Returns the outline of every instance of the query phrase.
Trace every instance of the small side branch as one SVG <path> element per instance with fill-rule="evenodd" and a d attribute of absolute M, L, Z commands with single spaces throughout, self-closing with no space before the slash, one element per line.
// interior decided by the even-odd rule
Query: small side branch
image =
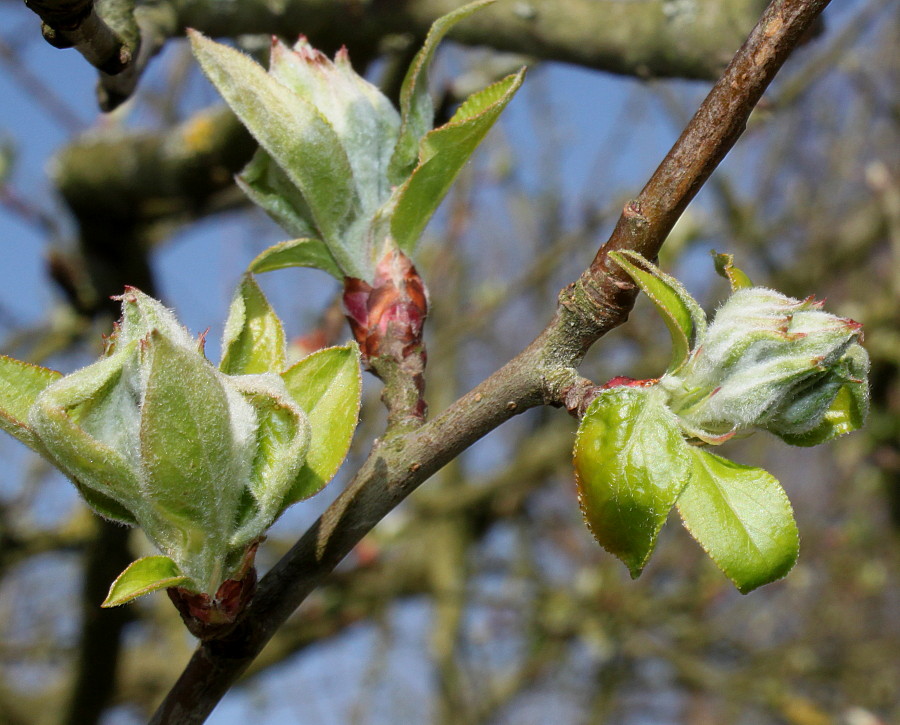
<path fill-rule="evenodd" d="M 117 31 L 107 19 L 99 17 L 93 0 L 67 0 L 62 2 L 50 0 L 26 0 L 26 5 L 41 18 L 44 38 L 53 46 L 59 48 L 75 47 L 93 66 L 109 75 L 118 74 L 128 67 L 137 51 L 137 34 Z M 112 11 L 125 26 L 133 25 L 133 1 L 109 3 Z"/>

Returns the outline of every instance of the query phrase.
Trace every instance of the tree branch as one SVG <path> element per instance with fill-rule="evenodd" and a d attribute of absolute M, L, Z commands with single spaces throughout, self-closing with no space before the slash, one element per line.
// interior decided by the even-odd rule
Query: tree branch
<path fill-rule="evenodd" d="M 369 530 L 418 486 L 467 447 L 519 412 L 540 404 L 560 404 L 565 387 L 577 378 L 573 368 L 597 339 L 627 318 L 635 295 L 634 287 L 606 263 L 606 252 L 627 247 L 654 258 L 676 219 L 738 138 L 752 109 L 786 58 L 829 0 L 775 0 L 766 10 L 755 29 L 637 199 L 626 207 L 613 233 L 579 281 L 562 292 L 557 313 L 542 333 L 518 356 L 428 424 L 408 434 L 377 445 L 347 489 L 263 579 L 244 619 L 226 639 L 201 644 L 151 723 L 201 723 L 287 617 Z"/>
<path fill-rule="evenodd" d="M 710 80 L 716 78 L 764 5 L 763 0 L 690 0 L 676 3 L 669 0 L 644 0 L 635 3 L 618 0 L 525 0 L 518 2 L 500 2 L 461 23 L 450 34 L 453 39 L 467 45 L 481 45 L 547 60 L 567 62 L 610 72 L 641 77 L 677 77 Z M 130 33 L 137 35 L 124 78 L 101 77 L 101 107 L 109 111 L 130 95 L 145 64 L 167 38 L 182 36 L 188 26 L 210 35 L 233 37 L 244 34 L 275 34 L 290 38 L 304 33 L 316 47 L 331 52 L 346 44 L 354 56 L 371 56 L 385 35 L 399 34 L 423 37 L 435 20 L 468 0 L 287 0 L 278 3 L 262 0 L 223 3 L 218 0 L 158 0 L 153 3 L 140 3 L 128 17 Z M 101 59 L 118 57 L 107 48 L 99 59 L 91 55 L 81 32 L 76 45 L 93 64 L 110 72 Z M 52 4 L 46 0 L 28 0 L 32 9 L 61 4 L 92 8 L 94 3 L 78 0 Z M 94 46 L 99 42 L 98 30 L 90 32 Z M 136 52 L 138 39 L 142 47 L 138 58 Z"/>

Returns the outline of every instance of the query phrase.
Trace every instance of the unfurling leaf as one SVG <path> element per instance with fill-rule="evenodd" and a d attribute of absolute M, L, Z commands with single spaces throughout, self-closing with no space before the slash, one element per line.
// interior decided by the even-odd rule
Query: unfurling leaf
<path fill-rule="evenodd" d="M 304 238 L 282 242 L 266 249 L 255 258 L 248 267 L 248 272 L 260 273 L 293 267 L 308 267 L 321 269 L 339 280 L 343 280 L 343 274 L 326 246 L 321 240 Z"/>
<path fill-rule="evenodd" d="M 416 55 L 408 70 L 401 87 L 400 100 L 401 125 L 398 139 L 387 176 L 391 184 L 399 186 L 409 175 L 418 162 L 420 140 L 432 128 L 434 112 L 433 101 L 427 87 L 428 71 L 435 52 L 442 39 L 457 23 L 490 4 L 496 0 L 479 0 L 463 6 L 441 17 L 433 23 L 422 47 Z"/>
<path fill-rule="evenodd" d="M 714 250 L 710 251 L 714 261 L 716 271 L 719 275 L 728 279 L 730 283 L 732 292 L 742 289 L 750 288 L 754 286 L 749 277 L 739 268 L 734 265 L 734 259 L 732 254 L 722 253 L 718 253 Z"/>
<path fill-rule="evenodd" d="M 637 253 L 627 250 L 620 252 L 613 252 L 609 255 L 611 259 L 623 268 L 659 310 L 669 330 L 672 339 L 673 349 L 672 358 L 667 372 L 675 372 L 685 364 L 697 341 L 702 339 L 706 330 L 706 315 L 694 299 L 676 279 L 664 273 Z"/>
<path fill-rule="evenodd" d="M 35 450 L 40 452 L 41 448 L 28 421 L 30 410 L 40 393 L 52 383 L 63 376 L 58 372 L 0 355 L 0 428 Z"/>

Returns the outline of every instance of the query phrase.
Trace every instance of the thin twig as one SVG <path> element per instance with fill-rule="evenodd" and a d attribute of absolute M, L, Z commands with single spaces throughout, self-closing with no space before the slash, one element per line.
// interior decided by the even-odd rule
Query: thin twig
<path fill-rule="evenodd" d="M 613 249 L 633 248 L 648 257 L 656 256 L 668 232 L 693 196 L 740 136 L 750 112 L 786 58 L 829 0 L 775 0 L 637 199 L 626 207 L 611 237 L 577 283 L 563 291 L 558 312 L 541 334 L 518 356 L 428 424 L 376 446 L 348 488 L 264 578 L 245 618 L 227 639 L 202 643 L 150 723 L 200 724 L 291 613 L 368 531 L 420 484 L 473 443 L 520 411 L 540 404 L 559 404 L 566 385 L 575 375 L 573 368 L 597 339 L 625 320 L 634 300 L 634 288 L 606 266 L 606 253 Z"/>

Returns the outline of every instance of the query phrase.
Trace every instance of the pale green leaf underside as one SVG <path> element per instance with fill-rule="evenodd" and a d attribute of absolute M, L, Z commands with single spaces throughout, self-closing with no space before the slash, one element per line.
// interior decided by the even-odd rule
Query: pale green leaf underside
<path fill-rule="evenodd" d="M 350 164 L 339 138 L 329 123 L 315 108 L 272 77 L 253 60 L 239 52 L 193 32 L 191 36 L 194 54 L 207 76 L 242 122 L 301 192 L 308 205 L 318 230 L 335 254 L 340 254 L 341 235 L 348 219 L 356 215 L 359 205 Z M 346 259 L 348 270 L 353 271 L 352 261 Z"/>
<path fill-rule="evenodd" d="M 664 273 L 635 251 L 610 252 L 610 258 L 622 267 L 654 304 L 662 316 L 669 330 L 672 339 L 673 349 L 672 359 L 666 372 L 675 372 L 685 363 L 696 340 L 701 339 L 706 330 L 706 319 L 705 314 L 693 298 L 676 279 Z"/>
<path fill-rule="evenodd" d="M 296 237 L 316 237 L 315 225 L 311 210 L 300 192 L 287 175 L 272 159 L 264 149 L 258 148 L 251 160 L 235 179 L 237 184 L 253 203 L 259 206 L 277 223 L 290 234 Z"/>
<path fill-rule="evenodd" d="M 634 578 L 640 574 L 654 548 L 658 534 L 678 496 L 692 474 L 689 447 L 684 441 L 676 418 L 664 405 L 663 398 L 656 389 L 620 387 L 605 391 L 591 403 L 578 429 L 574 455 L 580 504 L 589 528 L 600 544 L 625 563 Z"/>
<path fill-rule="evenodd" d="M 239 375 L 271 372 L 280 373 L 285 366 L 285 335 L 281 322 L 252 276 L 246 275 L 242 280 L 233 299 L 225 327 L 222 358 L 220 370 L 226 374 Z"/>
<path fill-rule="evenodd" d="M 524 79 L 524 69 L 473 95 L 466 103 L 471 115 L 463 116 L 457 113 L 451 122 L 428 133 L 421 141 L 418 165 L 404 185 L 397 191 L 396 206 L 391 218 L 391 232 L 399 247 L 407 253 L 411 253 L 424 229 L 460 171 L 521 85 Z"/>
<path fill-rule="evenodd" d="M 28 421 L 29 411 L 40 393 L 53 382 L 61 377 L 61 373 L 0 355 L 0 428 L 35 450 L 40 452 L 42 448 L 36 438 Z"/>
<path fill-rule="evenodd" d="M 284 507 L 314 495 L 332 479 L 346 456 L 358 418 L 361 390 L 361 381 L 358 346 L 352 343 L 346 346 L 324 349 L 312 354 L 284 372 L 282 376 L 289 391 L 301 409 L 307 413 L 311 427 L 311 441 L 305 464 L 299 473 L 285 501 Z"/>
<path fill-rule="evenodd" d="M 261 273 L 293 267 L 310 267 L 323 270 L 338 280 L 343 280 L 343 274 L 326 246 L 321 240 L 306 238 L 283 241 L 266 249 L 253 260 L 248 267 L 248 272 Z"/>
<path fill-rule="evenodd" d="M 747 593 L 758 587 L 781 578 L 788 573 L 796 561 L 799 550 L 799 535 L 787 496 L 776 479 L 763 469 L 744 466 L 698 448 L 690 448 L 693 458 L 693 476 L 677 501 L 677 507 L 686 528 L 742 593 Z"/>
<path fill-rule="evenodd" d="M 108 608 L 121 605 L 141 596 L 158 590 L 183 584 L 188 582 L 189 578 L 182 574 L 173 560 L 165 556 L 158 555 L 145 557 L 132 562 L 116 579 L 112 584 L 108 594 L 101 607 Z"/>

